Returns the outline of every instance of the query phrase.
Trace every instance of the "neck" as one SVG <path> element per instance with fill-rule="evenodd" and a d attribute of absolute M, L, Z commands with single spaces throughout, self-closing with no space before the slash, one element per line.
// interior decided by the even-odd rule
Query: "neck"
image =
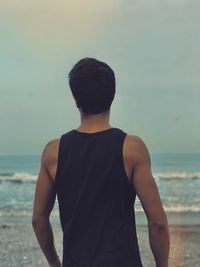
<path fill-rule="evenodd" d="M 87 130 L 96 131 L 105 129 L 110 128 L 112 127 L 109 122 L 110 112 L 109 110 L 109 112 L 97 114 L 95 115 L 86 115 L 81 112 L 80 111 L 81 120 L 81 124 L 78 129 L 84 130 L 87 131 Z"/>

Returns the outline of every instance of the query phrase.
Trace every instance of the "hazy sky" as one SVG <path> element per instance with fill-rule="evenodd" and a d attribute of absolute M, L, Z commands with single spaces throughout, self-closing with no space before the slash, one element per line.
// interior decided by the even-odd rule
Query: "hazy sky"
<path fill-rule="evenodd" d="M 151 153 L 158 152 L 200 152 L 200 48 L 200 33 L 199 29 L 200 17 L 200 4 L 198 0 L 170 0 L 166 1 L 154 0 L 108 0 L 95 1 L 91 0 L 62 0 L 58 1 L 42 0 L 5 0 L 0 2 L 0 126 L 0 154 L 40 154 L 47 142 L 80 125 L 80 118 L 68 85 L 67 74 L 75 63 L 80 59 L 87 56 L 96 58 L 107 62 L 114 70 L 117 82 L 116 95 L 111 110 L 110 122 L 113 127 L 119 127 L 130 134 L 140 135 L 146 143 Z"/>

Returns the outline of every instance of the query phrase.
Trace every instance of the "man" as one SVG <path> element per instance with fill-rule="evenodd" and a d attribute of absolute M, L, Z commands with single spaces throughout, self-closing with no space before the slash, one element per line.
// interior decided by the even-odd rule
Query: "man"
<path fill-rule="evenodd" d="M 40 169 L 36 186 L 32 223 L 35 233 L 41 248 L 48 262 L 51 267 L 142 267 L 136 232 L 134 205 L 136 195 L 139 197 L 147 218 L 149 233 L 149 241 L 157 267 L 167 267 L 169 252 L 169 233 L 167 219 L 151 169 L 151 162 L 149 152 L 143 140 L 135 135 L 129 135 L 120 129 L 111 126 L 109 122 L 110 109 L 115 93 L 115 76 L 113 70 L 105 63 L 93 58 L 84 58 L 73 67 L 69 74 L 69 82 L 73 97 L 81 117 L 81 125 L 77 128 L 65 133 L 58 139 L 54 139 L 47 144 L 42 152 Z M 62 266 L 54 245 L 54 239 L 49 217 L 54 205 L 56 194 L 58 199 L 61 224 L 63 232 L 63 253 Z"/>

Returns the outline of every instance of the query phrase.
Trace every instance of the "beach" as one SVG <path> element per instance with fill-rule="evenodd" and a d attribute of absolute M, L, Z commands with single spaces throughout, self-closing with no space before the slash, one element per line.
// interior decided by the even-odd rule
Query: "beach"
<path fill-rule="evenodd" d="M 27 267 L 48 266 L 47 262 L 40 249 L 34 234 L 31 223 L 31 216 L 20 216 L 20 217 L 0 218 L 0 267 Z M 200 233 L 200 229 L 199 225 L 169 225 L 170 233 L 170 237 L 171 241 L 169 263 L 169 267 L 195 267 L 199 266 L 200 254 L 199 247 Z M 150 248 L 148 236 L 148 229 L 146 225 L 137 225 L 137 232 L 142 262 L 144 267 L 154 267 L 155 265 L 152 252 Z M 62 232 L 58 217 L 51 217 L 51 221 L 54 233 L 55 243 L 56 248 L 60 256 L 62 256 Z"/>

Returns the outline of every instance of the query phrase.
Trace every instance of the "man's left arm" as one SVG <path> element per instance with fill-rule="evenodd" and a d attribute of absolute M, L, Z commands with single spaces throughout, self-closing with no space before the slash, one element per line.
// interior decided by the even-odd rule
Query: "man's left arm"
<path fill-rule="evenodd" d="M 50 175 L 46 166 L 48 159 L 48 148 L 50 144 L 48 143 L 45 147 L 42 153 L 41 160 L 41 164 L 39 173 L 36 184 L 35 196 L 34 203 L 32 219 L 32 225 L 40 247 L 44 254 L 48 262 L 50 267 L 61 267 L 61 263 L 55 248 L 54 243 L 54 238 L 52 229 L 49 217 L 54 205 L 56 196 L 55 188 L 54 183 Z"/>

